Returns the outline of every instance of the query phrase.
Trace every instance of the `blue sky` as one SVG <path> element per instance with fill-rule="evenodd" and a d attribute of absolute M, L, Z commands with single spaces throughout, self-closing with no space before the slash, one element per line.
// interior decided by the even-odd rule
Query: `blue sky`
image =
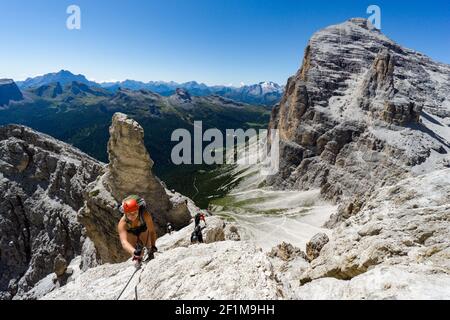
<path fill-rule="evenodd" d="M 21 81 L 27 77 L 65 69 L 84 74 L 90 79 L 102 81 L 132 79 L 144 81 L 159 80 L 183 82 L 193 80 L 210 84 L 246 84 L 269 80 L 283 84 L 299 68 L 304 49 L 310 36 L 316 31 L 329 25 L 339 23 L 353 17 L 367 17 L 366 8 L 373 3 L 381 8 L 382 32 L 402 45 L 420 51 L 441 62 L 450 63 L 450 0 L 411 1 L 405 0 L 368 1 L 360 0 L 337 1 L 263 0 L 140 0 L 115 1 L 111 0 L 42 0 L 38 1 L 22 0 L 0 0 L 0 78 L 6 77 Z M 76 3 L 81 9 L 81 30 L 67 30 L 66 25 L 66 7 Z"/>

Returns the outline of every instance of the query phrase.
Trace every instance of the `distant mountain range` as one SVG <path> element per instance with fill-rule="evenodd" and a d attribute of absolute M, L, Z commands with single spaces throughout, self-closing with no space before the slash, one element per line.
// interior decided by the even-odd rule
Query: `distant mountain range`
<path fill-rule="evenodd" d="M 116 112 L 122 112 L 139 121 L 145 129 L 147 146 L 156 164 L 155 171 L 169 186 L 175 185 L 188 195 L 192 190 L 192 175 L 198 168 L 191 166 L 174 166 L 170 159 L 172 147 L 178 142 L 171 141 L 171 134 L 176 129 L 182 128 L 192 131 L 194 121 L 202 120 L 204 130 L 215 127 L 223 132 L 227 129 L 265 128 L 268 124 L 272 107 L 263 105 L 253 105 L 237 101 L 215 94 L 204 96 L 194 96 L 187 89 L 176 88 L 171 95 L 166 96 L 144 89 L 128 89 L 120 87 L 115 90 L 108 90 L 97 84 L 92 85 L 84 78 L 83 82 L 68 82 L 65 71 L 63 75 L 64 81 L 47 83 L 44 76 L 39 79 L 40 86 L 19 89 L 12 79 L 0 79 L 0 126 L 12 123 L 25 125 L 71 144 L 99 160 L 104 162 L 108 161 L 106 148 L 111 117 Z M 53 74 L 50 79 L 62 80 Z M 33 83 L 29 78 L 28 83 Z"/>
<path fill-rule="evenodd" d="M 122 112 L 139 121 L 142 125 L 148 138 L 146 142 L 156 164 L 155 171 L 169 186 L 174 186 L 189 196 L 192 191 L 192 181 L 198 166 L 174 166 L 170 160 L 170 153 L 176 142 L 171 142 L 171 134 L 175 129 L 182 128 L 193 131 L 193 121 L 202 120 L 204 129 L 217 128 L 222 131 L 233 128 L 267 128 L 273 104 L 278 101 L 283 91 L 281 87 L 271 82 L 264 82 L 255 85 L 239 87 L 215 86 L 211 87 L 194 81 L 180 84 L 173 82 L 153 82 L 145 83 L 129 80 L 118 83 L 97 83 L 89 80 L 83 75 L 75 75 L 68 71 L 62 71 L 28 79 L 16 83 L 10 79 L 0 79 L 0 126 L 12 123 L 25 125 L 71 144 L 99 160 L 107 162 L 106 146 L 111 118 L 115 112 Z"/>
<path fill-rule="evenodd" d="M 103 88 L 115 93 L 119 88 L 133 90 L 147 90 L 165 96 L 169 96 L 175 93 L 178 88 L 186 90 L 193 96 L 206 96 L 214 94 L 241 102 L 252 104 L 269 105 L 274 105 L 280 100 L 284 90 L 283 87 L 273 82 L 261 82 L 257 84 L 245 85 L 240 87 L 226 86 L 211 86 L 193 81 L 183 83 L 156 81 L 144 82 L 132 80 L 127 80 L 119 82 L 106 82 L 100 83 L 89 81 L 83 74 L 76 75 L 65 69 L 55 73 L 50 73 L 43 75 L 16 82 L 20 89 L 28 89 L 41 87 L 47 85 L 58 83 L 63 86 L 69 83 L 75 82 L 84 84 L 93 87 Z"/>

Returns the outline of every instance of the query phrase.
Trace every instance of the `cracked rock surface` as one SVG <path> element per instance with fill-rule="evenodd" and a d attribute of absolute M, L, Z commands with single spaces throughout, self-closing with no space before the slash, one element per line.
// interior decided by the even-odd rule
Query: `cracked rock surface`
<path fill-rule="evenodd" d="M 56 272 L 60 274 L 64 273 L 65 263 L 81 253 L 85 237 L 84 227 L 77 221 L 77 213 L 83 204 L 83 192 L 87 185 L 99 175 L 102 169 L 102 165 L 77 149 L 50 137 L 23 126 L 10 125 L 0 128 L 0 299 L 10 299 L 15 296 L 19 297 L 33 287 L 37 282 L 50 273 Z"/>

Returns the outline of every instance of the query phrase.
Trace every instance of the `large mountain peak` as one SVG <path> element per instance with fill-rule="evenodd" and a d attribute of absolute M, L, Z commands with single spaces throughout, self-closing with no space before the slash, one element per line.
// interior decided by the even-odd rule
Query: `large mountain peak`
<path fill-rule="evenodd" d="M 289 78 L 281 102 L 273 109 L 270 127 L 280 129 L 282 166 L 280 172 L 271 182 L 279 186 L 300 188 L 321 187 L 323 195 L 337 201 L 356 197 L 371 189 L 375 185 L 386 179 L 398 180 L 402 175 L 413 171 L 426 172 L 444 167 L 450 152 L 450 135 L 448 127 L 436 125 L 448 122 L 450 115 L 450 66 L 435 62 L 424 55 L 400 46 L 375 29 L 370 27 L 365 19 L 356 18 L 322 29 L 314 34 L 306 47 L 301 67 L 295 75 Z"/>

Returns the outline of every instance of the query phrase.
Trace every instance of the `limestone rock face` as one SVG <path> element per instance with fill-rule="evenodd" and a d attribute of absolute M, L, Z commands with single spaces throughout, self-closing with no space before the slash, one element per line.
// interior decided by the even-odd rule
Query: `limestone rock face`
<path fill-rule="evenodd" d="M 280 130 L 280 172 L 268 179 L 269 184 L 279 189 L 303 189 L 320 188 L 323 197 L 339 203 L 339 209 L 325 225 L 334 231 L 329 238 L 314 237 L 306 247 L 309 264 L 302 264 L 301 272 L 296 272 L 302 286 L 287 280 L 281 282 L 290 284 L 291 296 L 302 299 L 330 299 L 433 298 L 448 299 L 450 275 L 448 200 L 450 196 L 448 188 L 450 155 L 450 66 L 435 62 L 422 54 L 402 47 L 368 25 L 366 19 L 352 19 L 341 24 L 326 28 L 314 34 L 306 48 L 301 69 L 288 80 L 283 98 L 273 110 L 269 127 Z M 286 273 L 291 271 L 290 267 L 284 266 Z"/>
<path fill-rule="evenodd" d="M 117 112 L 113 117 L 110 129 L 110 138 L 108 144 L 108 150 L 109 162 L 105 179 L 105 183 L 107 188 L 115 199 L 122 200 L 130 194 L 136 194 L 140 195 L 146 199 L 149 210 L 155 213 L 156 217 L 169 210 L 171 204 L 162 185 L 152 173 L 153 162 L 144 145 L 144 132 L 141 126 L 135 121 L 125 115 Z"/>
<path fill-rule="evenodd" d="M 120 298 L 126 300 L 136 298 L 136 293 L 139 300 L 152 299 L 278 299 L 282 297 L 280 284 L 276 280 L 272 264 L 269 259 L 261 250 L 250 243 L 238 241 L 224 241 L 208 244 L 197 244 L 187 247 L 178 247 L 156 255 L 154 259 L 145 264 L 142 270 L 138 272 Z M 90 269 L 71 282 L 47 295 L 42 299 L 116 299 L 135 269 L 129 261 L 118 264 L 107 264 Z"/>
<path fill-rule="evenodd" d="M 448 300 L 450 297 L 450 277 L 446 274 L 442 272 L 436 273 L 434 269 L 423 265 L 411 265 L 407 267 L 401 266 L 383 266 L 377 267 L 365 273 L 355 277 L 350 280 L 340 280 L 328 277 L 316 280 L 297 288 L 296 295 L 297 299 L 308 300 L 322 299 L 327 300 L 357 299 L 372 300 L 377 299 L 421 300 L 425 299 L 430 300 Z"/>
<path fill-rule="evenodd" d="M 121 113 L 117 113 L 113 116 L 108 145 L 109 163 L 105 170 L 105 174 L 89 185 L 85 193 L 86 204 L 80 215 L 80 220 L 86 228 L 87 233 L 94 243 L 102 262 L 121 262 L 128 258 L 121 246 L 117 234 L 117 224 L 121 216 L 118 209 L 123 199 L 130 194 L 137 194 L 145 199 L 148 210 L 152 214 L 158 236 L 164 235 L 167 222 L 171 222 L 174 227 L 178 229 L 188 224 L 191 218 L 187 205 L 186 197 L 169 196 L 161 182 L 152 172 L 153 162 L 144 145 L 144 133 L 142 127 L 135 121 Z"/>
<path fill-rule="evenodd" d="M 338 25 L 331 26 L 319 31 L 312 36 L 305 51 L 302 66 L 296 74 L 288 79 L 283 97 L 278 105 L 273 109 L 269 128 L 278 129 L 280 134 L 280 172 L 268 179 L 269 184 L 279 189 L 303 189 L 320 188 L 323 197 L 342 203 L 338 215 L 334 216 L 328 226 L 333 226 L 357 212 L 366 195 L 379 186 L 395 183 L 408 176 L 416 165 L 422 173 L 445 168 L 450 150 L 450 135 L 445 128 L 450 120 L 450 66 L 435 62 L 423 54 L 404 48 L 369 26 L 366 19 L 355 18 Z"/>
<path fill-rule="evenodd" d="M 311 261 L 318 257 L 320 252 L 324 246 L 325 244 L 329 242 L 329 240 L 328 236 L 324 233 L 317 233 L 306 245 L 306 254 L 309 260 Z"/>
<path fill-rule="evenodd" d="M 102 164 L 69 145 L 23 126 L 11 125 L 0 128 L 0 299 L 8 299 L 22 297 L 41 279 L 55 271 L 60 275 L 64 274 L 68 262 L 78 255 L 83 254 L 83 244 L 86 240 L 85 230 L 77 220 L 77 213 L 83 204 L 83 190 L 102 172 Z"/>
<path fill-rule="evenodd" d="M 420 277 L 420 269 L 426 266 L 428 278 L 432 278 L 434 273 L 448 282 L 450 277 L 450 239 L 449 235 L 450 225 L 449 215 L 450 209 L 449 197 L 450 193 L 450 168 L 412 178 L 406 179 L 392 186 L 387 186 L 380 189 L 373 194 L 359 213 L 351 217 L 334 229 L 329 241 L 322 249 L 318 257 L 312 261 L 310 267 L 301 277 L 301 282 L 306 283 L 312 280 L 327 277 L 331 277 L 342 280 L 349 280 L 377 268 L 384 266 L 392 266 L 411 273 L 419 272 L 415 277 Z"/>
<path fill-rule="evenodd" d="M 289 261 L 293 259 L 298 256 L 299 256 L 306 260 L 307 258 L 306 254 L 298 248 L 295 247 L 288 243 L 284 242 L 281 243 L 281 244 L 273 248 L 272 249 L 268 254 L 268 256 L 273 258 L 276 257 L 284 261 Z"/>
<path fill-rule="evenodd" d="M 284 242 L 273 248 L 267 255 L 271 261 L 276 279 L 279 285 L 278 291 L 283 299 L 297 299 L 297 291 L 300 285 L 299 280 L 300 276 L 309 268 L 309 263 L 306 254 L 299 248 L 297 248 L 290 244 Z"/>

